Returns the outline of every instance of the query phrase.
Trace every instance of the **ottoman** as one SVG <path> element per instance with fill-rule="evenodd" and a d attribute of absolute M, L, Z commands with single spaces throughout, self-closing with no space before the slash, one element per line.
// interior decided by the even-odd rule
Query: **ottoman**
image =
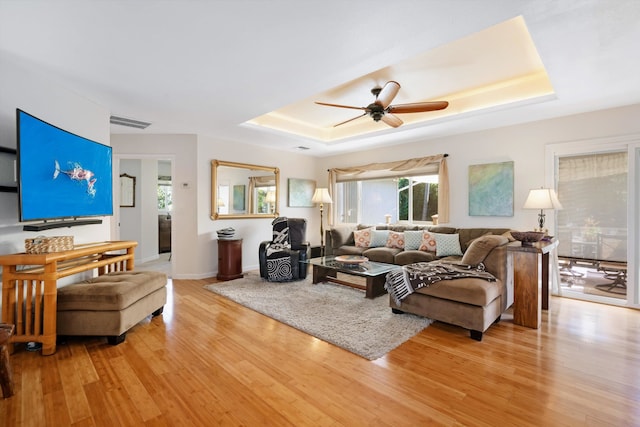
<path fill-rule="evenodd" d="M 152 271 L 128 271 L 110 273 L 59 288 L 57 292 L 57 336 L 106 336 L 110 344 L 118 344 L 124 341 L 128 330 L 149 315 L 157 316 L 162 313 L 163 307 L 166 302 L 166 288 L 167 278 L 164 273 Z"/>

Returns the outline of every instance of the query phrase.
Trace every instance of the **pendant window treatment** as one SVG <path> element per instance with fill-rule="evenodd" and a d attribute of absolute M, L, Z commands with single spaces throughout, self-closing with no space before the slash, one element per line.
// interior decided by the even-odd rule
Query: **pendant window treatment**
<path fill-rule="evenodd" d="M 375 163 L 359 166 L 329 169 L 329 188 L 332 198 L 336 192 L 336 183 L 398 177 L 405 177 L 438 174 L 438 213 L 439 223 L 449 223 L 449 185 L 447 164 L 446 159 L 449 154 L 439 154 L 431 156 L 391 162 Z M 328 219 L 330 226 L 335 223 L 333 206 L 330 204 Z"/>

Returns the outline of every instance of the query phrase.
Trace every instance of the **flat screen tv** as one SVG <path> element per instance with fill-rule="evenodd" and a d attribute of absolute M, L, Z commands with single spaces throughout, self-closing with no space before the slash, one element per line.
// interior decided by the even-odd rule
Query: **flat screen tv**
<path fill-rule="evenodd" d="M 113 215 L 112 177 L 112 148 L 69 132 L 46 122 L 17 108 L 17 146 L 19 213 L 20 221 L 50 220 L 57 219 L 72 219 Z"/>

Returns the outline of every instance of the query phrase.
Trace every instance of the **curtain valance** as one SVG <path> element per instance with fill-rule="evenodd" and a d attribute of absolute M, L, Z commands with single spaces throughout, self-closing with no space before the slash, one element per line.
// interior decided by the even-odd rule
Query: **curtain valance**
<path fill-rule="evenodd" d="M 390 178 L 399 176 L 403 177 L 438 174 L 438 223 L 449 223 L 449 189 L 448 172 L 446 160 L 447 154 L 440 154 L 431 156 L 391 162 L 375 163 L 359 166 L 343 168 L 335 168 L 329 169 L 329 178 L 330 192 L 332 196 L 336 194 L 336 183 L 341 182 Z M 329 223 L 334 225 L 334 208 L 330 205 Z"/>

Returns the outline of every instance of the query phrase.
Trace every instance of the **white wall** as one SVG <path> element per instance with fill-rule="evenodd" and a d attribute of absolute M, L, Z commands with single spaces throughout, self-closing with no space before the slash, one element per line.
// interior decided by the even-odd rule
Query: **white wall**
<path fill-rule="evenodd" d="M 210 211 L 211 191 L 211 161 L 215 159 L 276 167 L 280 168 L 280 214 L 284 216 L 308 218 L 307 237 L 313 243 L 319 243 L 319 213 L 317 208 L 287 208 L 287 178 L 316 179 L 316 159 L 308 156 L 218 140 L 211 137 L 191 135 L 130 135 L 114 134 L 111 141 L 115 158 L 161 158 L 168 155 L 174 158 L 172 227 L 173 245 L 172 258 L 174 267 L 173 278 L 199 278 L 212 277 L 217 274 L 217 237 L 216 230 L 228 227 L 236 228 L 236 236 L 243 239 L 243 271 L 258 269 L 258 247 L 261 241 L 271 239 L 271 218 L 260 219 L 212 220 Z"/>
<path fill-rule="evenodd" d="M 521 209 L 530 189 L 552 184 L 547 181 L 551 171 L 545 171 L 545 146 L 551 143 L 640 134 L 640 104 L 613 109 L 485 131 L 411 143 L 361 152 L 356 155 L 324 157 L 318 160 L 318 171 L 334 167 L 363 165 L 368 163 L 392 161 L 443 153 L 449 154 L 448 161 L 451 197 L 450 222 L 451 226 L 504 227 L 526 230 L 536 226 L 538 211 Z M 514 161 L 514 217 L 473 217 L 468 215 L 468 170 L 470 165 L 499 162 Z M 553 213 L 547 212 L 547 227 L 552 230 L 555 224 Z"/>
<path fill-rule="evenodd" d="M 134 192 L 134 207 L 119 207 L 119 221 L 118 224 L 120 228 L 118 240 L 132 240 L 140 243 L 142 237 L 141 224 L 142 220 L 140 200 L 140 186 L 137 184 Z M 140 177 L 141 169 L 141 159 L 122 159 L 119 164 L 119 174 L 125 174 L 136 177 L 136 185 Z M 139 262 L 139 251 L 136 247 L 136 262 Z M 113 209 L 118 209 L 115 205 Z"/>
<path fill-rule="evenodd" d="M 11 148 L 16 148 L 16 108 L 19 108 L 41 119 L 71 132 L 101 143 L 109 145 L 109 120 L 110 114 L 107 109 L 80 96 L 75 92 L 67 90 L 36 71 L 22 65 L 14 59 L 5 55 L 0 55 L 0 145 Z M 6 254 L 24 251 L 24 239 L 38 236 L 73 235 L 75 243 L 83 243 L 109 240 L 110 234 L 111 217 L 104 217 L 102 225 L 91 225 L 37 232 L 23 232 L 18 220 L 18 208 L 17 195 L 13 193 L 0 193 L 0 254 Z"/>
<path fill-rule="evenodd" d="M 196 207 L 198 203 L 196 197 L 197 175 L 196 145 L 197 139 L 196 135 L 135 135 L 113 134 L 111 139 L 114 155 L 114 164 L 119 164 L 119 159 L 164 159 L 171 160 L 174 168 L 172 176 L 173 192 L 172 231 L 172 259 L 173 267 L 172 278 L 194 278 L 211 277 L 210 271 L 202 269 L 196 262 L 197 255 L 199 248 L 197 244 L 198 236 Z M 154 214 L 145 214 L 143 220 L 152 221 L 157 229 L 157 210 Z M 118 230 L 114 228 L 114 235 L 120 235 Z M 157 245 L 157 235 L 155 241 L 148 243 Z M 155 218 L 146 218 L 151 215 Z"/>
<path fill-rule="evenodd" d="M 243 239 L 243 271 L 258 269 L 258 249 L 260 242 L 271 239 L 271 223 L 274 218 L 256 219 L 230 219 L 212 220 L 210 208 L 211 192 L 211 159 L 253 164 L 280 168 L 279 210 L 280 216 L 307 218 L 307 239 L 312 243 L 319 243 L 319 210 L 315 208 L 287 208 L 287 182 L 288 178 L 316 179 L 316 159 L 302 154 L 273 150 L 257 146 L 219 141 L 210 137 L 198 136 L 198 216 L 199 246 L 202 251 L 197 254 L 200 266 L 212 272 L 217 272 L 217 237 L 216 230 L 232 226 L 236 231 L 236 237 Z"/>

